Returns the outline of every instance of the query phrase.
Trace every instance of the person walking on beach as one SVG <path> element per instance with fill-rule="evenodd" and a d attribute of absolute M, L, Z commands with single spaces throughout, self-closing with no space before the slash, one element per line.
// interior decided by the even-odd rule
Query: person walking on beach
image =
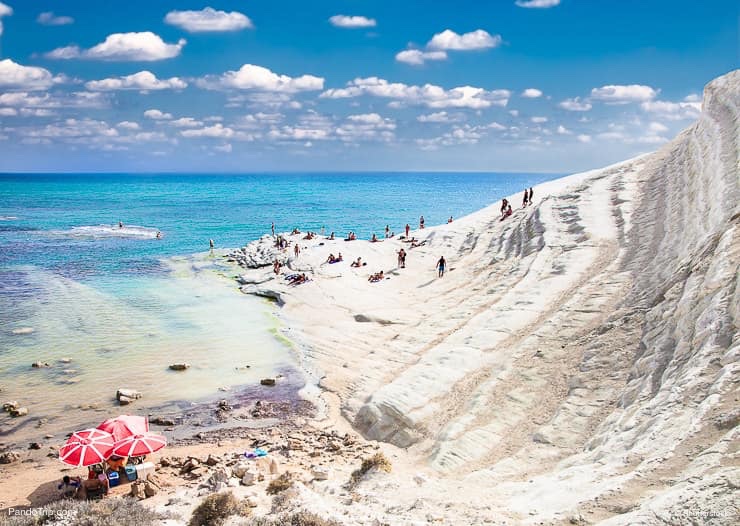
<path fill-rule="evenodd" d="M 271 224 L 271 228 L 272 236 L 275 237 L 275 224 L 273 221 Z"/>
<path fill-rule="evenodd" d="M 406 254 L 405 250 L 402 247 L 398 252 L 398 267 L 401 268 L 405 268 L 405 264 Z"/>
<path fill-rule="evenodd" d="M 299 243 L 296 242 L 295 246 L 294 247 L 294 254 L 296 258 L 299 256 L 300 252 L 300 247 Z"/>
<path fill-rule="evenodd" d="M 438 277 L 443 277 L 445 271 L 446 263 L 446 262 L 443 256 L 438 260 L 436 267 L 438 270 Z"/>
<path fill-rule="evenodd" d="M 528 204 L 528 189 L 525 188 L 522 207 L 526 207 Z"/>
<path fill-rule="evenodd" d="M 533 191 L 532 187 L 530 187 L 529 192 L 529 204 L 533 204 Z"/>
<path fill-rule="evenodd" d="M 424 229 L 424 224 L 425 222 L 423 214 L 420 218 L 419 223 L 419 225 L 420 229 Z"/>
<path fill-rule="evenodd" d="M 405 226 L 405 234 L 406 238 L 408 238 L 410 230 L 410 225 L 407 223 Z"/>

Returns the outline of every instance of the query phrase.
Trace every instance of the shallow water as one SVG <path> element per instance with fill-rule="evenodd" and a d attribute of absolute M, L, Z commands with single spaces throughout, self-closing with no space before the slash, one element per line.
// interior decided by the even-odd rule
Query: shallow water
<path fill-rule="evenodd" d="M 266 301 L 240 294 L 232 277 L 239 271 L 207 251 L 209 238 L 219 247 L 239 247 L 269 231 L 272 220 L 279 232 L 292 229 L 336 231 L 341 236 L 351 229 L 364 239 L 388 225 L 398 233 L 407 221 L 414 226 L 422 213 L 430 226 L 466 214 L 519 190 L 557 176 L 553 175 L 479 174 L 286 174 L 280 175 L 0 175 L 0 401 L 17 400 L 31 411 L 28 418 L 14 419 L 0 414 L 0 433 L 8 440 L 23 440 L 41 434 L 71 431 L 77 423 L 91 420 L 91 415 L 74 408 L 94 404 L 103 417 L 119 412 L 113 399 L 117 387 L 130 387 L 144 392 L 144 398 L 127 409 L 134 412 L 175 400 L 197 400 L 214 395 L 222 387 L 234 389 L 292 365 L 291 350 L 274 335 L 277 324 Z M 193 366 L 186 372 L 169 371 L 169 363 L 188 362 Z M 48 362 L 51 367 L 31 368 L 34 361 Z M 42 417 L 49 421 L 40 429 L 33 425 Z"/>

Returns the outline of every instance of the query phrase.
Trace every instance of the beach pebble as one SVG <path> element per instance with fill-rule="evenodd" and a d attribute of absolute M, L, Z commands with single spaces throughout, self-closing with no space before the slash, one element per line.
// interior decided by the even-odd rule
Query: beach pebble
<path fill-rule="evenodd" d="M 244 473 L 244 474 L 241 478 L 241 484 L 246 486 L 250 486 L 255 484 L 256 479 L 256 475 L 253 473 L 248 471 Z"/>
<path fill-rule="evenodd" d="M 4 411 L 9 412 L 18 408 L 20 404 L 16 401 L 10 401 L 5 403 L 4 403 L 2 407 Z"/>
<path fill-rule="evenodd" d="M 176 371 L 182 371 L 186 370 L 192 366 L 188 363 L 175 363 L 169 365 L 169 369 Z"/>
<path fill-rule="evenodd" d="M 9 412 L 12 418 L 13 417 L 18 417 L 27 416 L 28 414 L 28 409 L 25 407 L 21 407 L 19 408 L 10 410 Z"/>
<path fill-rule="evenodd" d="M 17 461 L 21 458 L 21 454 L 17 451 L 7 451 L 0 454 L 0 464 L 9 464 Z"/>
<path fill-rule="evenodd" d="M 10 332 L 15 335 L 25 335 L 33 333 L 35 329 L 31 327 L 24 327 L 20 328 L 14 329 Z"/>
<path fill-rule="evenodd" d="M 162 426 L 172 426 L 176 425 L 175 419 L 167 417 L 156 416 L 149 419 L 149 423 L 152 424 Z"/>
<path fill-rule="evenodd" d="M 312 475 L 315 480 L 328 480 L 331 474 L 331 470 L 329 468 L 322 466 L 314 466 L 311 470 Z"/>
<path fill-rule="evenodd" d="M 261 379 L 260 384 L 264 386 L 273 386 L 276 384 L 276 380 L 273 378 L 263 378 L 265 379 Z"/>
<path fill-rule="evenodd" d="M 136 400 L 142 397 L 142 395 L 140 392 L 133 389 L 123 388 L 119 388 L 116 393 L 116 397 L 120 405 L 127 405 Z"/>
<path fill-rule="evenodd" d="M 41 445 L 37 442 L 31 442 L 29 445 L 29 449 L 33 450 L 37 450 L 41 449 Z"/>

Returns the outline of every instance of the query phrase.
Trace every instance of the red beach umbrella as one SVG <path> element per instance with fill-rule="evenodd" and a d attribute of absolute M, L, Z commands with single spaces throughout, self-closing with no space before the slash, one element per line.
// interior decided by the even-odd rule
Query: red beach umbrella
<path fill-rule="evenodd" d="M 166 447 L 166 437 L 153 433 L 147 432 L 140 434 L 132 435 L 117 442 L 113 448 L 112 453 L 118 456 L 124 457 L 139 456 L 147 455 Z"/>
<path fill-rule="evenodd" d="M 131 415 L 122 415 L 115 418 L 106 420 L 96 428 L 111 433 L 115 441 L 117 442 L 133 435 L 147 433 L 149 430 L 149 424 L 147 419 L 143 416 Z"/>
<path fill-rule="evenodd" d="M 74 466 L 89 466 L 105 461 L 111 454 L 115 443 L 113 436 L 108 432 L 98 429 L 91 428 L 76 432 L 72 434 L 65 444 L 60 450 L 60 460 L 65 463 Z"/>

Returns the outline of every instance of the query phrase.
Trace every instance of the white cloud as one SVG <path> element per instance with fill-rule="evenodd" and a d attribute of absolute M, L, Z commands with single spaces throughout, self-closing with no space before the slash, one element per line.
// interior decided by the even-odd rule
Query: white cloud
<path fill-rule="evenodd" d="M 654 99 L 657 94 L 656 90 L 649 86 L 641 85 L 607 85 L 599 88 L 593 88 L 591 91 L 591 98 L 595 100 L 600 100 L 610 104 L 624 104 L 632 102 L 642 102 Z"/>
<path fill-rule="evenodd" d="M 75 20 L 69 16 L 58 16 L 51 12 L 41 12 L 37 18 L 37 23 L 48 26 L 57 26 L 73 24 Z"/>
<path fill-rule="evenodd" d="M 509 113 L 510 114 L 515 117 L 518 117 L 519 115 L 519 111 L 514 109 L 512 110 L 510 110 Z"/>
<path fill-rule="evenodd" d="M 40 108 L 21 108 L 20 114 L 24 116 L 43 117 L 49 117 L 57 115 L 56 112 L 48 109 Z"/>
<path fill-rule="evenodd" d="M 51 73 L 44 68 L 31 66 L 24 66 L 16 63 L 9 59 L 0 60 L 0 88 L 18 89 L 35 90 L 46 89 L 50 87 L 54 84 L 55 80 Z"/>
<path fill-rule="evenodd" d="M 15 116 L 19 113 L 18 112 L 15 108 L 5 107 L 1 107 L 0 110 L 0 116 Z"/>
<path fill-rule="evenodd" d="M 357 97 L 365 95 L 394 99 L 398 102 L 404 102 L 410 104 L 422 104 L 432 108 L 445 108 L 452 107 L 480 109 L 489 107 L 493 105 L 506 106 L 510 95 L 509 90 L 498 90 L 488 91 L 481 88 L 466 86 L 457 87 L 447 90 L 439 86 L 428 84 L 422 86 L 408 85 L 401 83 L 390 83 L 386 80 L 374 77 L 356 79 L 347 83 L 347 87 L 327 90 L 321 94 L 321 98 L 330 98 L 335 99 Z"/>
<path fill-rule="evenodd" d="M 170 11 L 165 17 L 164 21 L 168 24 L 179 27 L 191 33 L 202 32 L 218 32 L 237 31 L 242 29 L 254 27 L 250 19 L 242 13 L 234 11 L 228 13 L 224 11 L 216 10 L 210 7 L 207 7 L 199 11 L 192 10 L 184 11 Z"/>
<path fill-rule="evenodd" d="M 447 53 L 444 51 L 425 51 L 414 49 L 408 49 L 397 53 L 395 57 L 397 61 L 413 65 L 419 65 L 424 64 L 424 62 L 428 60 L 435 61 L 447 59 Z"/>
<path fill-rule="evenodd" d="M 375 27 L 377 24 L 375 19 L 369 18 L 362 16 L 335 15 L 329 18 L 330 23 L 336 27 L 349 28 L 360 28 Z"/>
<path fill-rule="evenodd" d="M 559 125 L 556 130 L 558 134 L 563 135 L 568 135 L 572 134 L 572 132 L 562 125 Z"/>
<path fill-rule="evenodd" d="M 77 108 L 95 108 L 99 109 L 106 106 L 107 100 L 104 95 L 100 93 L 80 92 L 66 93 L 62 95 L 51 95 L 47 93 L 39 95 L 26 92 L 9 92 L 0 95 L 0 105 L 23 107 L 58 108 L 64 107 Z"/>
<path fill-rule="evenodd" d="M 116 126 L 118 128 L 129 130 L 136 130 L 140 129 L 140 125 L 138 123 L 130 121 L 121 121 L 123 122 L 119 122 Z"/>
<path fill-rule="evenodd" d="M 525 8 L 550 8 L 559 5 L 561 0 L 517 0 L 515 3 L 517 6 Z"/>
<path fill-rule="evenodd" d="M 686 102 L 701 102 L 702 100 L 702 96 L 698 94 L 691 94 L 682 99 Z"/>
<path fill-rule="evenodd" d="M 231 153 L 232 151 L 232 146 L 229 142 L 225 144 L 216 146 L 213 148 L 217 151 L 225 153 Z"/>
<path fill-rule="evenodd" d="M 109 138 L 118 136 L 118 131 L 110 126 L 105 122 L 86 118 L 84 119 L 77 119 L 71 118 L 59 123 L 49 124 L 42 128 L 30 130 L 24 133 L 27 137 L 62 138 L 97 137 L 104 137 Z"/>
<path fill-rule="evenodd" d="M 507 130 L 506 126 L 494 121 L 487 125 L 488 128 L 500 131 Z"/>
<path fill-rule="evenodd" d="M 591 142 L 591 136 L 586 134 L 581 134 L 577 136 L 578 141 L 579 141 L 583 143 L 587 143 Z"/>
<path fill-rule="evenodd" d="M 643 102 L 641 105 L 642 110 L 646 112 L 656 114 L 665 119 L 670 120 L 686 120 L 695 119 L 699 117 L 701 113 L 701 102 L 677 102 L 677 103 L 666 101 L 655 100 Z"/>
<path fill-rule="evenodd" d="M 233 129 L 226 127 L 219 123 L 198 129 L 186 130 L 180 132 L 182 136 L 190 138 L 199 138 L 203 137 L 214 138 L 228 138 L 233 137 L 235 133 Z"/>
<path fill-rule="evenodd" d="M 341 140 L 347 142 L 362 140 L 374 140 L 389 141 L 395 138 L 393 131 L 397 127 L 393 119 L 384 118 L 376 113 L 365 114 L 351 115 L 347 117 L 348 122 L 338 127 L 335 131 L 337 137 Z"/>
<path fill-rule="evenodd" d="M 169 123 L 173 126 L 181 128 L 195 128 L 203 125 L 203 122 L 195 119 L 191 117 L 184 117 L 172 121 Z"/>
<path fill-rule="evenodd" d="M 151 119 L 156 120 L 169 120 L 173 118 L 172 114 L 163 112 L 158 109 L 149 109 L 144 112 L 144 116 Z"/>
<path fill-rule="evenodd" d="M 177 57 L 186 43 L 185 39 L 181 39 L 175 44 L 165 43 L 159 36 L 151 32 L 130 32 L 128 33 L 117 33 L 106 36 L 105 41 L 86 50 L 81 49 L 74 45 L 58 48 L 46 54 L 46 58 L 57 59 L 67 59 L 80 58 L 110 61 L 154 61 Z"/>
<path fill-rule="evenodd" d="M 169 79 L 159 79 L 152 73 L 146 70 L 130 75 L 121 77 L 105 79 L 87 82 L 85 85 L 89 90 L 96 91 L 121 90 L 152 90 L 175 89 L 183 89 L 187 87 L 187 83 L 176 76 Z"/>
<path fill-rule="evenodd" d="M 651 122 L 648 126 L 648 130 L 652 133 L 659 134 L 657 133 L 662 133 L 668 131 L 668 127 L 661 123 L 657 122 Z"/>
<path fill-rule="evenodd" d="M 330 134 L 330 130 L 319 128 L 284 126 L 285 127 L 272 129 L 268 134 L 268 138 L 275 140 L 293 140 L 298 141 L 325 140 L 329 138 Z"/>
<path fill-rule="evenodd" d="M 238 71 L 228 71 L 220 76 L 207 76 L 196 81 L 199 86 L 208 89 L 238 89 L 290 93 L 323 89 L 324 79 L 311 75 L 304 75 L 297 77 L 290 77 L 286 75 L 279 75 L 264 67 L 245 63 Z"/>
<path fill-rule="evenodd" d="M 540 116 L 536 116 L 531 118 L 531 122 L 539 124 L 544 123 L 548 121 L 548 118 L 546 117 Z"/>
<path fill-rule="evenodd" d="M 417 121 L 422 122 L 441 123 L 445 123 L 456 122 L 462 120 L 462 116 L 450 114 L 446 111 L 442 111 L 424 115 L 420 115 L 417 117 Z"/>
<path fill-rule="evenodd" d="M 540 90 L 535 88 L 526 88 L 521 94 L 522 97 L 527 98 L 537 98 L 541 97 L 544 93 Z"/>
<path fill-rule="evenodd" d="M 496 47 L 501 44 L 502 39 L 500 35 L 491 35 L 484 30 L 480 29 L 467 33 L 461 35 L 451 30 L 447 29 L 442 32 L 434 35 L 427 45 L 428 49 L 441 50 L 476 50 L 492 48 Z"/>
<path fill-rule="evenodd" d="M 0 37 L 3 33 L 3 29 L 2 18 L 6 16 L 11 16 L 13 13 L 13 9 L 9 6 L 1 2 L 0 3 Z"/>
<path fill-rule="evenodd" d="M 558 106 L 566 110 L 571 111 L 588 111 L 592 109 L 592 104 L 587 101 L 583 101 L 578 97 L 567 99 L 558 104 Z"/>

